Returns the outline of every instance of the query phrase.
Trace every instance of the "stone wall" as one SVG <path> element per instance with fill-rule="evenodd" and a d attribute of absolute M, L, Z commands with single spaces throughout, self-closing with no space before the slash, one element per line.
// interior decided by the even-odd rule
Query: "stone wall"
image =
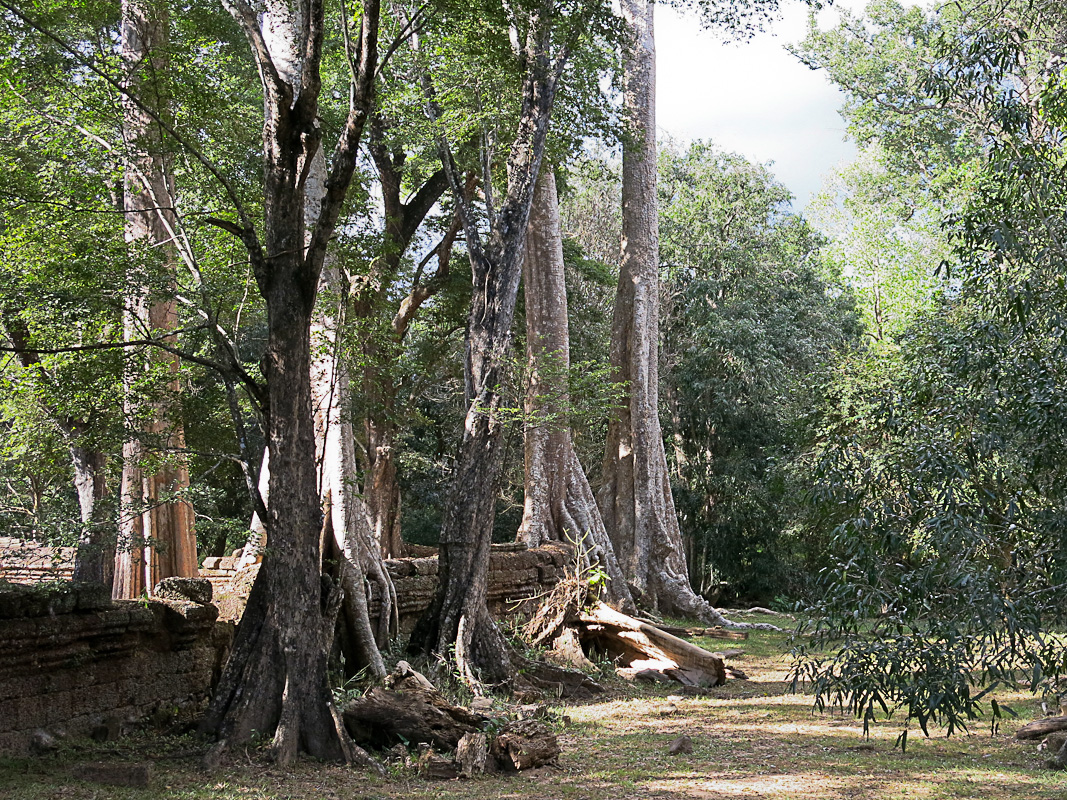
<path fill-rule="evenodd" d="M 69 583 L 32 587 L 0 582 L 0 753 L 22 754 L 28 751 L 36 731 L 115 735 L 117 729 L 154 715 L 163 716 L 204 702 L 217 676 L 232 638 L 232 625 L 216 622 L 217 612 L 214 606 L 183 599 L 139 601 L 114 601 L 100 588 Z"/>
<path fill-rule="evenodd" d="M 112 730 L 150 717 L 203 703 L 218 677 L 232 638 L 233 624 L 216 620 L 238 620 L 256 568 L 235 575 L 236 559 L 207 559 L 200 579 L 167 579 L 199 588 L 197 592 L 161 592 L 165 598 L 137 601 L 113 601 L 102 589 L 55 580 L 69 574 L 69 562 L 58 564 L 50 553 L 38 574 L 25 571 L 24 560 L 4 563 L 9 575 L 28 583 L 34 576 L 49 579 L 49 584 L 25 585 L 0 581 L 0 753 L 20 754 L 29 750 L 37 730 L 83 734 Z M 501 615 L 513 612 L 556 585 L 573 557 L 570 547 L 553 544 L 530 551 L 520 544 L 494 545 L 490 562 L 489 601 L 492 611 Z M 389 560 L 385 563 L 396 587 L 401 632 L 407 634 L 431 601 L 437 585 L 437 557 L 424 548 L 420 557 Z M 371 614 L 377 616 L 380 600 L 371 592 Z M 211 586 L 215 586 L 218 609 L 212 603 Z"/>
<path fill-rule="evenodd" d="M 17 583 L 33 584 L 45 581 L 60 580 L 70 580 L 73 574 L 75 547 L 49 547 L 30 540 L 25 540 L 9 537 L 0 537 L 0 579 Z"/>
<path fill-rule="evenodd" d="M 491 612 L 501 616 L 520 610 L 528 601 L 541 595 L 552 588 L 564 574 L 573 557 L 571 547 L 561 544 L 548 544 L 532 550 L 519 542 L 491 546 L 488 599 Z M 438 560 L 434 548 L 419 548 L 422 556 L 385 560 L 386 569 L 393 581 L 397 597 L 400 633 L 405 635 L 410 633 L 421 613 L 429 606 L 437 586 Z M 255 574 L 256 566 L 237 576 L 235 558 L 206 559 L 200 575 L 211 581 L 214 588 L 221 619 L 238 622 Z M 369 600 L 371 618 L 376 619 L 380 609 L 380 600 L 376 586 L 372 584 Z"/>

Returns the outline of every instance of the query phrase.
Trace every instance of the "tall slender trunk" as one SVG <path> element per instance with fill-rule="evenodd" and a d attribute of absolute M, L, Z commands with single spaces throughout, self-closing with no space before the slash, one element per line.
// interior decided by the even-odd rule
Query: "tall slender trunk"
<path fill-rule="evenodd" d="M 489 555 L 495 512 L 496 493 L 504 455 L 504 428 L 499 419 L 500 395 L 512 341 L 512 326 L 522 266 L 526 230 L 554 101 L 556 83 L 566 59 L 551 59 L 552 9 L 548 4 L 531 16 L 524 40 L 520 40 L 525 71 L 517 130 L 507 159 L 507 191 L 491 220 L 488 238 L 484 244 L 446 145 L 442 145 L 442 162 L 449 175 L 450 188 L 461 206 L 473 281 L 472 299 L 467 329 L 465 374 L 468 408 L 439 543 L 439 585 L 433 601 L 412 634 L 412 648 L 445 655 L 454 648 L 454 663 L 470 683 L 506 684 L 510 679 L 510 660 L 503 637 L 488 611 L 487 600 Z M 487 193 L 493 190 L 488 176 L 483 176 Z"/>
<path fill-rule="evenodd" d="M 623 147 L 622 252 L 619 282 L 613 320 L 610 358 L 615 380 L 628 383 L 628 398 L 609 423 L 603 470 L 603 482 L 597 493 L 602 516 L 636 601 L 660 612 L 722 622 L 721 616 L 693 592 L 688 579 L 683 544 L 672 497 L 659 418 L 658 381 L 659 260 L 656 185 L 654 0 L 622 0 L 621 9 L 633 35 L 624 57 L 624 104 L 632 137 Z"/>
<path fill-rule="evenodd" d="M 151 402 L 146 412 L 134 398 L 127 399 L 127 414 L 139 428 L 138 417 L 147 417 L 146 428 L 124 444 L 119 547 L 116 552 L 113 597 L 134 598 L 153 588 L 163 577 L 197 575 L 197 559 L 193 508 L 185 496 L 190 481 L 182 458 L 175 459 L 172 451 L 184 449 L 184 433 L 172 400 L 180 392 L 179 365 L 177 357 L 154 352 L 146 356 L 153 368 L 163 367 L 170 375 L 167 385 L 169 399 Z M 126 240 L 144 254 L 157 253 L 171 270 L 178 261 L 173 236 L 177 226 L 172 205 L 174 194 L 165 161 L 165 144 L 161 128 L 145 107 L 155 109 L 155 115 L 165 116 L 167 103 L 165 85 L 169 21 L 166 5 L 152 0 L 123 0 L 122 56 L 127 88 L 141 102 L 124 102 L 124 137 L 128 148 L 125 181 Z M 124 325 L 127 339 L 142 338 L 177 328 L 177 312 L 174 300 L 153 298 L 145 288 L 129 304 Z M 164 455 L 150 452 L 157 447 Z"/>
<path fill-rule="evenodd" d="M 567 297 L 561 228 L 555 178 L 548 163 L 540 171 L 527 232 L 523 277 L 526 317 L 527 358 L 530 377 L 525 403 L 526 419 L 524 457 L 525 506 L 518 537 L 533 548 L 549 541 L 572 541 L 578 546 L 587 567 L 595 564 L 607 574 L 606 599 L 627 610 L 632 610 L 633 602 L 585 474 L 575 453 L 567 413 L 570 405 L 567 385 L 570 362 Z"/>

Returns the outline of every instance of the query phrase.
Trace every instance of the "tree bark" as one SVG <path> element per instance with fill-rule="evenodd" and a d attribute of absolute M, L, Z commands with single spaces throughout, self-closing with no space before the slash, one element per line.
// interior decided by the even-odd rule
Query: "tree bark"
<path fill-rule="evenodd" d="M 467 412 L 439 543 L 439 585 L 435 598 L 417 625 L 410 642 L 414 649 L 450 657 L 469 684 L 507 685 L 510 680 L 510 657 L 503 637 L 489 613 L 486 601 L 488 567 L 497 489 L 504 453 L 503 426 L 499 418 L 500 394 L 512 340 L 512 325 L 522 267 L 525 235 L 559 75 L 566 59 L 551 57 L 551 11 L 547 7 L 532 15 L 522 45 L 522 63 L 526 64 L 518 127 L 507 161 L 507 189 L 499 207 L 491 217 L 488 240 L 484 245 L 475 219 L 464 197 L 447 144 L 442 143 L 442 163 L 462 213 L 473 278 L 472 301 L 467 330 L 465 367 Z M 490 176 L 483 176 L 485 191 L 491 192 Z"/>
<path fill-rule="evenodd" d="M 628 385 L 628 396 L 609 424 L 601 487 L 597 494 L 602 515 L 635 600 L 642 605 L 665 613 L 701 619 L 716 625 L 724 622 L 722 616 L 692 591 L 688 578 L 682 540 L 673 503 L 658 413 L 658 231 L 656 185 L 654 0 L 622 0 L 621 9 L 633 36 L 624 56 L 624 105 L 632 136 L 623 147 L 623 174 L 622 251 L 619 282 L 613 318 L 610 360 L 615 380 Z"/>
<path fill-rule="evenodd" d="M 562 237 L 555 177 L 549 165 L 544 165 L 537 183 L 527 234 L 523 273 L 529 382 L 525 403 L 526 417 L 524 459 L 525 505 L 518 537 L 532 548 L 549 541 L 571 541 L 577 545 L 587 567 L 596 565 L 608 575 L 605 598 L 627 610 L 633 610 L 633 602 L 589 483 L 574 451 L 569 420 L 568 372 L 570 365 L 567 294 L 564 269 Z"/>
<path fill-rule="evenodd" d="M 151 364 L 170 373 L 167 390 L 171 400 L 149 402 L 147 428 L 124 444 L 119 535 L 112 593 L 115 598 L 136 598 L 168 576 L 194 576 L 198 574 L 193 508 L 184 495 L 189 487 L 188 471 L 182 460 L 174 460 L 173 451 L 184 449 L 184 433 L 172 402 L 180 390 L 178 358 L 156 352 L 148 355 Z M 174 241 L 176 218 L 173 208 L 173 188 L 165 160 L 165 142 L 156 118 L 168 112 L 163 73 L 167 70 L 168 16 L 165 4 L 144 0 L 123 0 L 122 60 L 126 75 L 126 88 L 140 102 L 124 101 L 124 137 L 128 146 L 125 181 L 126 240 L 133 248 L 162 255 L 167 269 L 173 270 L 177 257 Z M 171 299 L 156 299 L 143 287 L 128 305 L 124 327 L 127 340 L 174 329 L 177 325 L 176 303 Z M 127 413 L 137 427 L 137 417 L 145 414 L 137 400 L 127 399 Z M 159 465 L 152 456 L 155 447 L 164 455 Z"/>
<path fill-rule="evenodd" d="M 381 549 L 373 537 L 366 506 L 357 493 L 357 467 L 350 410 L 351 399 L 349 378 L 339 339 L 346 296 L 339 271 L 328 259 L 320 281 L 320 302 L 312 320 L 312 337 L 315 355 L 311 365 L 311 386 L 316 438 L 316 460 L 319 465 L 319 494 L 335 543 L 337 556 L 341 559 L 340 574 L 344 595 L 341 617 L 348 637 L 355 645 L 356 663 L 347 665 L 352 673 L 365 667 L 373 678 L 384 678 L 387 672 L 378 648 L 387 644 L 392 631 L 396 607 L 395 590 L 382 561 Z M 378 585 L 382 615 L 375 626 L 369 618 L 365 584 L 369 576 Z M 309 205 L 313 205 L 312 183 L 309 179 Z"/>
<path fill-rule="evenodd" d="M 379 2 L 364 2 L 348 115 L 333 153 L 319 208 L 305 208 L 305 180 L 321 145 L 318 106 L 324 25 L 324 7 L 309 0 L 267 0 L 261 13 L 239 0 L 228 6 L 246 36 L 258 64 L 264 92 L 264 240 L 262 247 L 250 219 L 241 211 L 241 225 L 230 226 L 246 246 L 267 311 L 268 344 L 263 366 L 267 384 L 266 419 L 270 469 L 266 530 L 269 541 L 229 659 L 202 726 L 220 739 L 209 760 L 215 760 L 231 745 L 246 742 L 254 735 L 273 735 L 272 751 L 277 762 L 288 764 L 300 750 L 323 759 L 370 762 L 345 734 L 328 687 L 326 642 L 332 642 L 340 593 L 321 577 L 322 510 L 320 506 L 311 382 L 311 323 L 327 245 L 333 234 L 355 169 L 356 154 L 373 97 L 373 82 L 377 64 Z"/>

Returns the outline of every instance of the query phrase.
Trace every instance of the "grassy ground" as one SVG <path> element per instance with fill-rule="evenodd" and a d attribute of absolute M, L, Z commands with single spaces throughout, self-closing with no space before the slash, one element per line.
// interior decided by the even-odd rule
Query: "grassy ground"
<path fill-rule="evenodd" d="M 789 664 L 781 634 L 756 633 L 746 642 L 698 641 L 712 650 L 738 644 L 746 653 L 730 662 L 744 670 L 750 679 L 733 681 L 706 697 L 678 697 L 667 687 L 643 688 L 612 682 L 610 698 L 564 709 L 570 721 L 558 730 L 563 751 L 557 766 L 515 776 L 431 784 L 399 765 L 383 780 L 346 768 L 305 761 L 286 771 L 265 763 L 253 752 L 241 754 L 223 770 L 209 775 L 199 771 L 196 741 L 133 736 L 111 745 L 72 744 L 56 755 L 30 759 L 0 761 L 0 798 L 12 800 L 87 800 L 91 798 L 166 798 L 170 800 L 322 800 L 364 798 L 513 798 L 615 800 L 634 798 L 978 798 L 1045 800 L 1067 799 L 1067 773 L 1046 770 L 1034 744 L 1015 741 L 1010 734 L 1027 719 L 1006 721 L 997 737 L 990 736 L 988 725 L 976 726 L 969 735 L 924 739 L 916 734 L 903 754 L 893 746 L 901 727 L 894 719 L 875 724 L 869 741 L 862 738 L 860 723 L 848 717 L 812 714 L 810 697 L 789 694 L 785 680 Z M 105 760 L 154 762 L 150 790 L 95 785 L 78 779 L 80 763 Z M 684 732 L 694 743 L 692 754 L 668 755 L 669 742 Z M 1030 696 L 1001 696 L 1025 715 L 1037 707 Z"/>

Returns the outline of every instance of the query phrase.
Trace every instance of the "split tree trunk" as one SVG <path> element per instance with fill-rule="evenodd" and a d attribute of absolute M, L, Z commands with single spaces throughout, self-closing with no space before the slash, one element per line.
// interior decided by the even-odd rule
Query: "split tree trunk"
<path fill-rule="evenodd" d="M 321 145 L 318 107 L 322 46 L 325 33 L 324 8 L 308 0 L 267 0 L 261 13 L 239 0 L 228 6 L 244 31 L 258 65 L 264 91 L 264 240 L 262 247 L 250 218 L 241 210 L 241 224 L 220 223 L 242 238 L 267 307 L 268 343 L 263 367 L 267 383 L 267 441 L 270 461 L 269 500 L 265 522 L 269 541 L 228 661 L 201 728 L 219 737 L 212 759 L 232 745 L 248 742 L 254 735 L 273 735 L 272 754 L 282 765 L 292 761 L 299 749 L 322 759 L 370 761 L 350 741 L 332 704 L 327 678 L 327 645 L 333 638 L 340 593 L 320 576 L 322 515 L 320 508 L 311 384 L 311 322 L 327 245 L 333 234 L 354 171 L 357 151 L 373 96 L 373 80 L 377 67 L 378 1 L 363 3 L 359 46 L 347 116 L 326 178 L 322 201 L 305 216 L 305 179 Z"/>
<path fill-rule="evenodd" d="M 636 602 L 664 613 L 697 618 L 716 624 L 725 622 L 720 614 L 692 591 L 688 578 L 682 539 L 672 498 L 658 413 L 658 230 L 656 185 L 654 0 L 622 0 L 621 9 L 633 36 L 624 58 L 624 104 L 632 138 L 623 148 L 622 260 L 613 321 L 610 359 L 615 380 L 629 384 L 628 396 L 609 424 L 603 470 L 603 482 L 597 494 L 602 516 Z"/>
<path fill-rule="evenodd" d="M 555 179 L 549 164 L 545 164 L 538 179 L 527 233 L 523 273 L 529 382 L 525 404 L 526 417 L 524 463 L 525 503 L 519 538 L 533 548 L 549 541 L 573 541 L 588 567 L 596 563 L 608 576 L 605 598 L 630 611 L 634 605 L 590 486 L 573 447 L 569 419 L 568 375 L 570 364 L 567 299 L 561 229 Z"/>
<path fill-rule="evenodd" d="M 184 496 L 189 486 L 189 476 L 181 456 L 175 461 L 173 451 L 184 449 L 184 433 L 172 400 L 150 402 L 145 431 L 124 444 L 119 535 L 112 594 L 116 598 L 134 598 L 151 589 L 165 577 L 198 575 L 193 508 Z M 168 18 L 167 5 L 149 0 L 124 0 L 122 24 L 122 60 L 126 75 L 126 87 L 140 102 L 124 101 L 124 137 L 128 146 L 125 182 L 126 239 L 130 247 L 162 257 L 168 270 L 176 265 L 174 193 L 166 166 L 163 133 L 153 116 L 167 114 L 163 74 L 167 70 Z M 133 290 L 141 293 L 129 303 L 125 324 L 126 339 L 137 339 L 172 330 L 178 325 L 175 301 L 152 298 L 148 289 Z M 145 356 L 154 368 L 162 367 L 171 375 L 166 388 L 172 399 L 180 392 L 178 357 L 155 352 Z M 136 428 L 144 411 L 134 399 L 127 399 L 127 413 Z"/>

